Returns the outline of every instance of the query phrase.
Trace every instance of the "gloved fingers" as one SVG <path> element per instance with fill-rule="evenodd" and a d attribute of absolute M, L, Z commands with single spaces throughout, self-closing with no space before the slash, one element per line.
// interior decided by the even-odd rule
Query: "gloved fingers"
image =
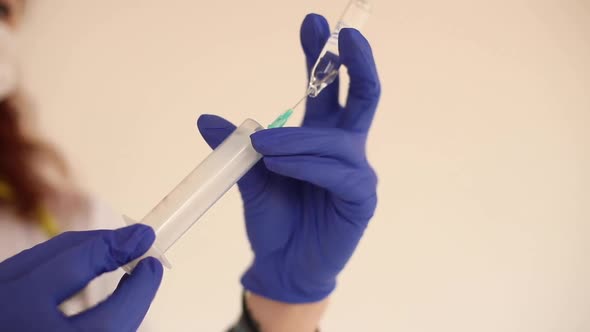
<path fill-rule="evenodd" d="M 260 153 L 266 156 L 313 155 L 331 157 L 341 160 L 354 165 L 361 165 L 366 162 L 365 151 L 365 142 L 366 136 L 362 134 L 351 133 L 342 129 L 332 128 L 322 128 L 288 127 L 260 131 L 251 135 L 252 142 L 255 149 Z"/>
<path fill-rule="evenodd" d="M 197 123 L 197 127 L 202 136 L 208 145 L 213 149 L 217 148 L 237 127 L 230 122 L 221 117 L 215 115 L 203 114 L 198 118 Z"/>
<path fill-rule="evenodd" d="M 330 192 L 343 202 L 352 203 L 360 203 L 365 201 L 371 197 L 375 196 L 377 179 L 375 174 L 368 165 L 363 167 L 355 166 L 343 161 L 329 157 L 313 155 L 296 155 L 294 156 L 279 156 L 265 157 L 264 160 L 266 167 L 273 172 L 289 177 L 313 184 Z"/>
<path fill-rule="evenodd" d="M 213 115 L 201 115 L 197 122 L 197 126 L 202 136 L 210 147 L 214 149 L 224 141 L 236 128 L 236 126 L 221 117 Z M 238 181 L 238 186 L 243 198 L 247 201 L 250 198 L 259 194 L 262 190 L 268 174 L 263 164 L 259 162 L 245 175 Z"/>
<path fill-rule="evenodd" d="M 310 75 L 311 71 L 331 33 L 330 30 L 329 24 L 323 16 L 316 14 L 308 14 L 304 19 L 301 26 L 300 33 L 301 46 L 302 46 L 306 58 L 307 70 L 307 74 Z"/>
<path fill-rule="evenodd" d="M 155 233 L 150 227 L 140 224 L 136 224 L 123 228 L 106 232 L 85 241 L 62 252 L 30 272 L 27 276 L 33 282 L 43 282 L 48 293 L 55 299 L 58 304 L 70 297 L 83 288 L 92 280 L 103 273 L 112 271 L 144 254 L 151 246 L 155 239 Z"/>
<path fill-rule="evenodd" d="M 340 107 L 338 99 L 339 91 L 339 83 L 338 78 L 332 84 L 325 88 L 319 96 L 315 98 L 307 98 L 307 105 L 303 125 L 313 127 L 332 127 L 337 125 L 340 113 Z M 327 20 L 322 16 L 315 14 L 310 14 L 305 17 L 301 27 L 300 34 L 301 43 L 306 57 L 308 79 L 312 69 L 330 35 L 330 29 Z"/>
<path fill-rule="evenodd" d="M 346 106 L 341 125 L 343 129 L 351 130 L 357 132 L 368 132 L 375 114 L 381 92 L 381 88 L 374 59 L 370 45 L 360 32 L 354 29 L 341 29 L 339 37 L 339 49 L 341 62 L 347 67 L 350 78 L 350 84 Z"/>
<path fill-rule="evenodd" d="M 49 240 L 24 251 L 4 261 L 0 266 L 0 280 L 8 280 L 13 279 L 28 273 L 43 263 L 67 249 L 77 245 L 89 239 L 103 235 L 110 231 L 104 230 L 98 230 L 94 231 L 74 232 L 65 232 Z"/>
<path fill-rule="evenodd" d="M 163 273 L 163 269 L 161 263 L 155 258 L 149 257 L 140 261 L 131 275 L 124 275 L 117 288 L 112 295 L 103 302 L 92 308 L 75 316 L 70 317 L 71 322 L 76 326 L 82 327 L 93 326 L 105 331 L 136 331 L 143 320 L 155 296 L 161 282 Z M 98 324 L 103 324 L 105 325 L 95 326 Z"/>

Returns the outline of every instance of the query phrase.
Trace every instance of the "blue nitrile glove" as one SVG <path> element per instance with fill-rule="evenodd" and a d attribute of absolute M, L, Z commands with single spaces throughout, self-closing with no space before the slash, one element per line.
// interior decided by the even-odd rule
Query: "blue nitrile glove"
<path fill-rule="evenodd" d="M 365 148 L 367 136 L 380 96 L 380 86 L 370 46 L 364 37 L 355 29 L 343 29 L 339 36 L 341 62 L 349 69 L 350 89 L 346 107 L 340 107 L 338 100 L 338 81 L 328 87 L 315 99 L 309 97 L 302 127 L 263 130 L 252 135 L 253 147 L 264 155 L 264 159 L 242 178 L 238 184 L 244 202 L 247 233 L 256 258 L 242 278 L 243 287 L 257 294 L 282 302 L 301 303 L 318 301 L 328 296 L 335 288 L 337 276 L 350 258 L 376 208 L 376 175 L 366 159 Z M 308 70 L 312 67 L 330 33 L 327 21 L 319 15 L 309 15 L 303 22 L 301 33 L 303 48 L 307 57 Z M 224 119 L 211 115 L 204 115 L 199 118 L 198 125 L 202 135 L 211 147 L 217 147 L 236 127 Z"/>
<path fill-rule="evenodd" d="M 124 275 L 115 291 L 110 297 L 93 308 L 68 318 L 58 309 L 58 305 L 81 290 L 94 278 L 106 272 L 112 271 L 140 256 L 148 250 L 155 238 L 153 229 L 142 225 L 134 225 L 113 231 L 107 230 L 80 232 L 67 232 L 27 250 L 0 263 L 0 331 L 17 331 L 21 332 L 44 331 L 74 332 L 87 331 L 100 331 L 127 332 L 136 331 L 143 319 L 158 289 L 162 276 L 162 266 L 156 259 L 146 258 L 139 263 L 131 275 Z"/>

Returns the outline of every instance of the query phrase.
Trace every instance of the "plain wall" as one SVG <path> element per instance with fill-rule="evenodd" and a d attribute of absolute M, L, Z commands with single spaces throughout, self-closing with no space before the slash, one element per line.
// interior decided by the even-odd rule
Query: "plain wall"
<path fill-rule="evenodd" d="M 374 0 L 375 11 L 365 31 L 374 48 L 383 85 L 383 97 L 369 141 L 369 156 L 380 177 L 378 211 L 352 261 L 343 275 L 322 326 L 326 331 L 483 332 L 590 332 L 590 2 L 586 0 L 436 1 L 402 1 Z M 265 124 L 299 98 L 305 87 L 304 61 L 298 38 L 300 23 L 307 12 L 324 13 L 334 23 L 347 1 L 275 1 L 33 0 L 23 32 L 23 76 L 35 101 L 46 135 L 58 143 L 71 161 L 81 182 L 121 212 L 139 219 L 210 152 L 195 128 L 196 117 L 204 113 L 220 114 L 237 123 L 249 116 Z M 221 201 L 168 253 L 174 269 L 168 271 L 149 315 L 158 331 L 221 331 L 239 315 L 240 288 L 238 280 L 251 258 L 244 230 L 240 200 L 236 189 Z"/>

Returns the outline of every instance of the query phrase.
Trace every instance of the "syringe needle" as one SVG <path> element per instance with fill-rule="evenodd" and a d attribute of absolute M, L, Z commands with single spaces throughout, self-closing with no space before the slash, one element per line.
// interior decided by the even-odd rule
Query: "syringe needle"
<path fill-rule="evenodd" d="M 306 93 L 291 109 L 293 110 L 306 99 L 308 95 Z"/>
<path fill-rule="evenodd" d="M 279 128 L 284 126 L 291 116 L 298 105 L 306 99 L 307 95 L 306 93 L 292 108 L 291 108 L 277 117 L 267 128 L 271 129 L 272 128 Z"/>

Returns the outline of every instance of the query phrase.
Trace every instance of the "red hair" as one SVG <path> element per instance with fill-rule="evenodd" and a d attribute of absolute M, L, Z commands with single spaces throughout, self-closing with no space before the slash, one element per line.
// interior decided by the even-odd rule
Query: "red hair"
<path fill-rule="evenodd" d="M 65 176 L 66 172 L 65 164 L 56 151 L 48 145 L 27 132 L 24 121 L 23 105 L 19 105 L 15 98 L 10 98 L 0 102 L 0 180 L 8 186 L 11 192 L 11 198 L 0 198 L 0 205 L 12 207 L 17 214 L 30 220 L 49 197 L 57 192 L 48 177 L 43 174 L 43 169 L 48 163 L 53 164 L 60 173 Z"/>

